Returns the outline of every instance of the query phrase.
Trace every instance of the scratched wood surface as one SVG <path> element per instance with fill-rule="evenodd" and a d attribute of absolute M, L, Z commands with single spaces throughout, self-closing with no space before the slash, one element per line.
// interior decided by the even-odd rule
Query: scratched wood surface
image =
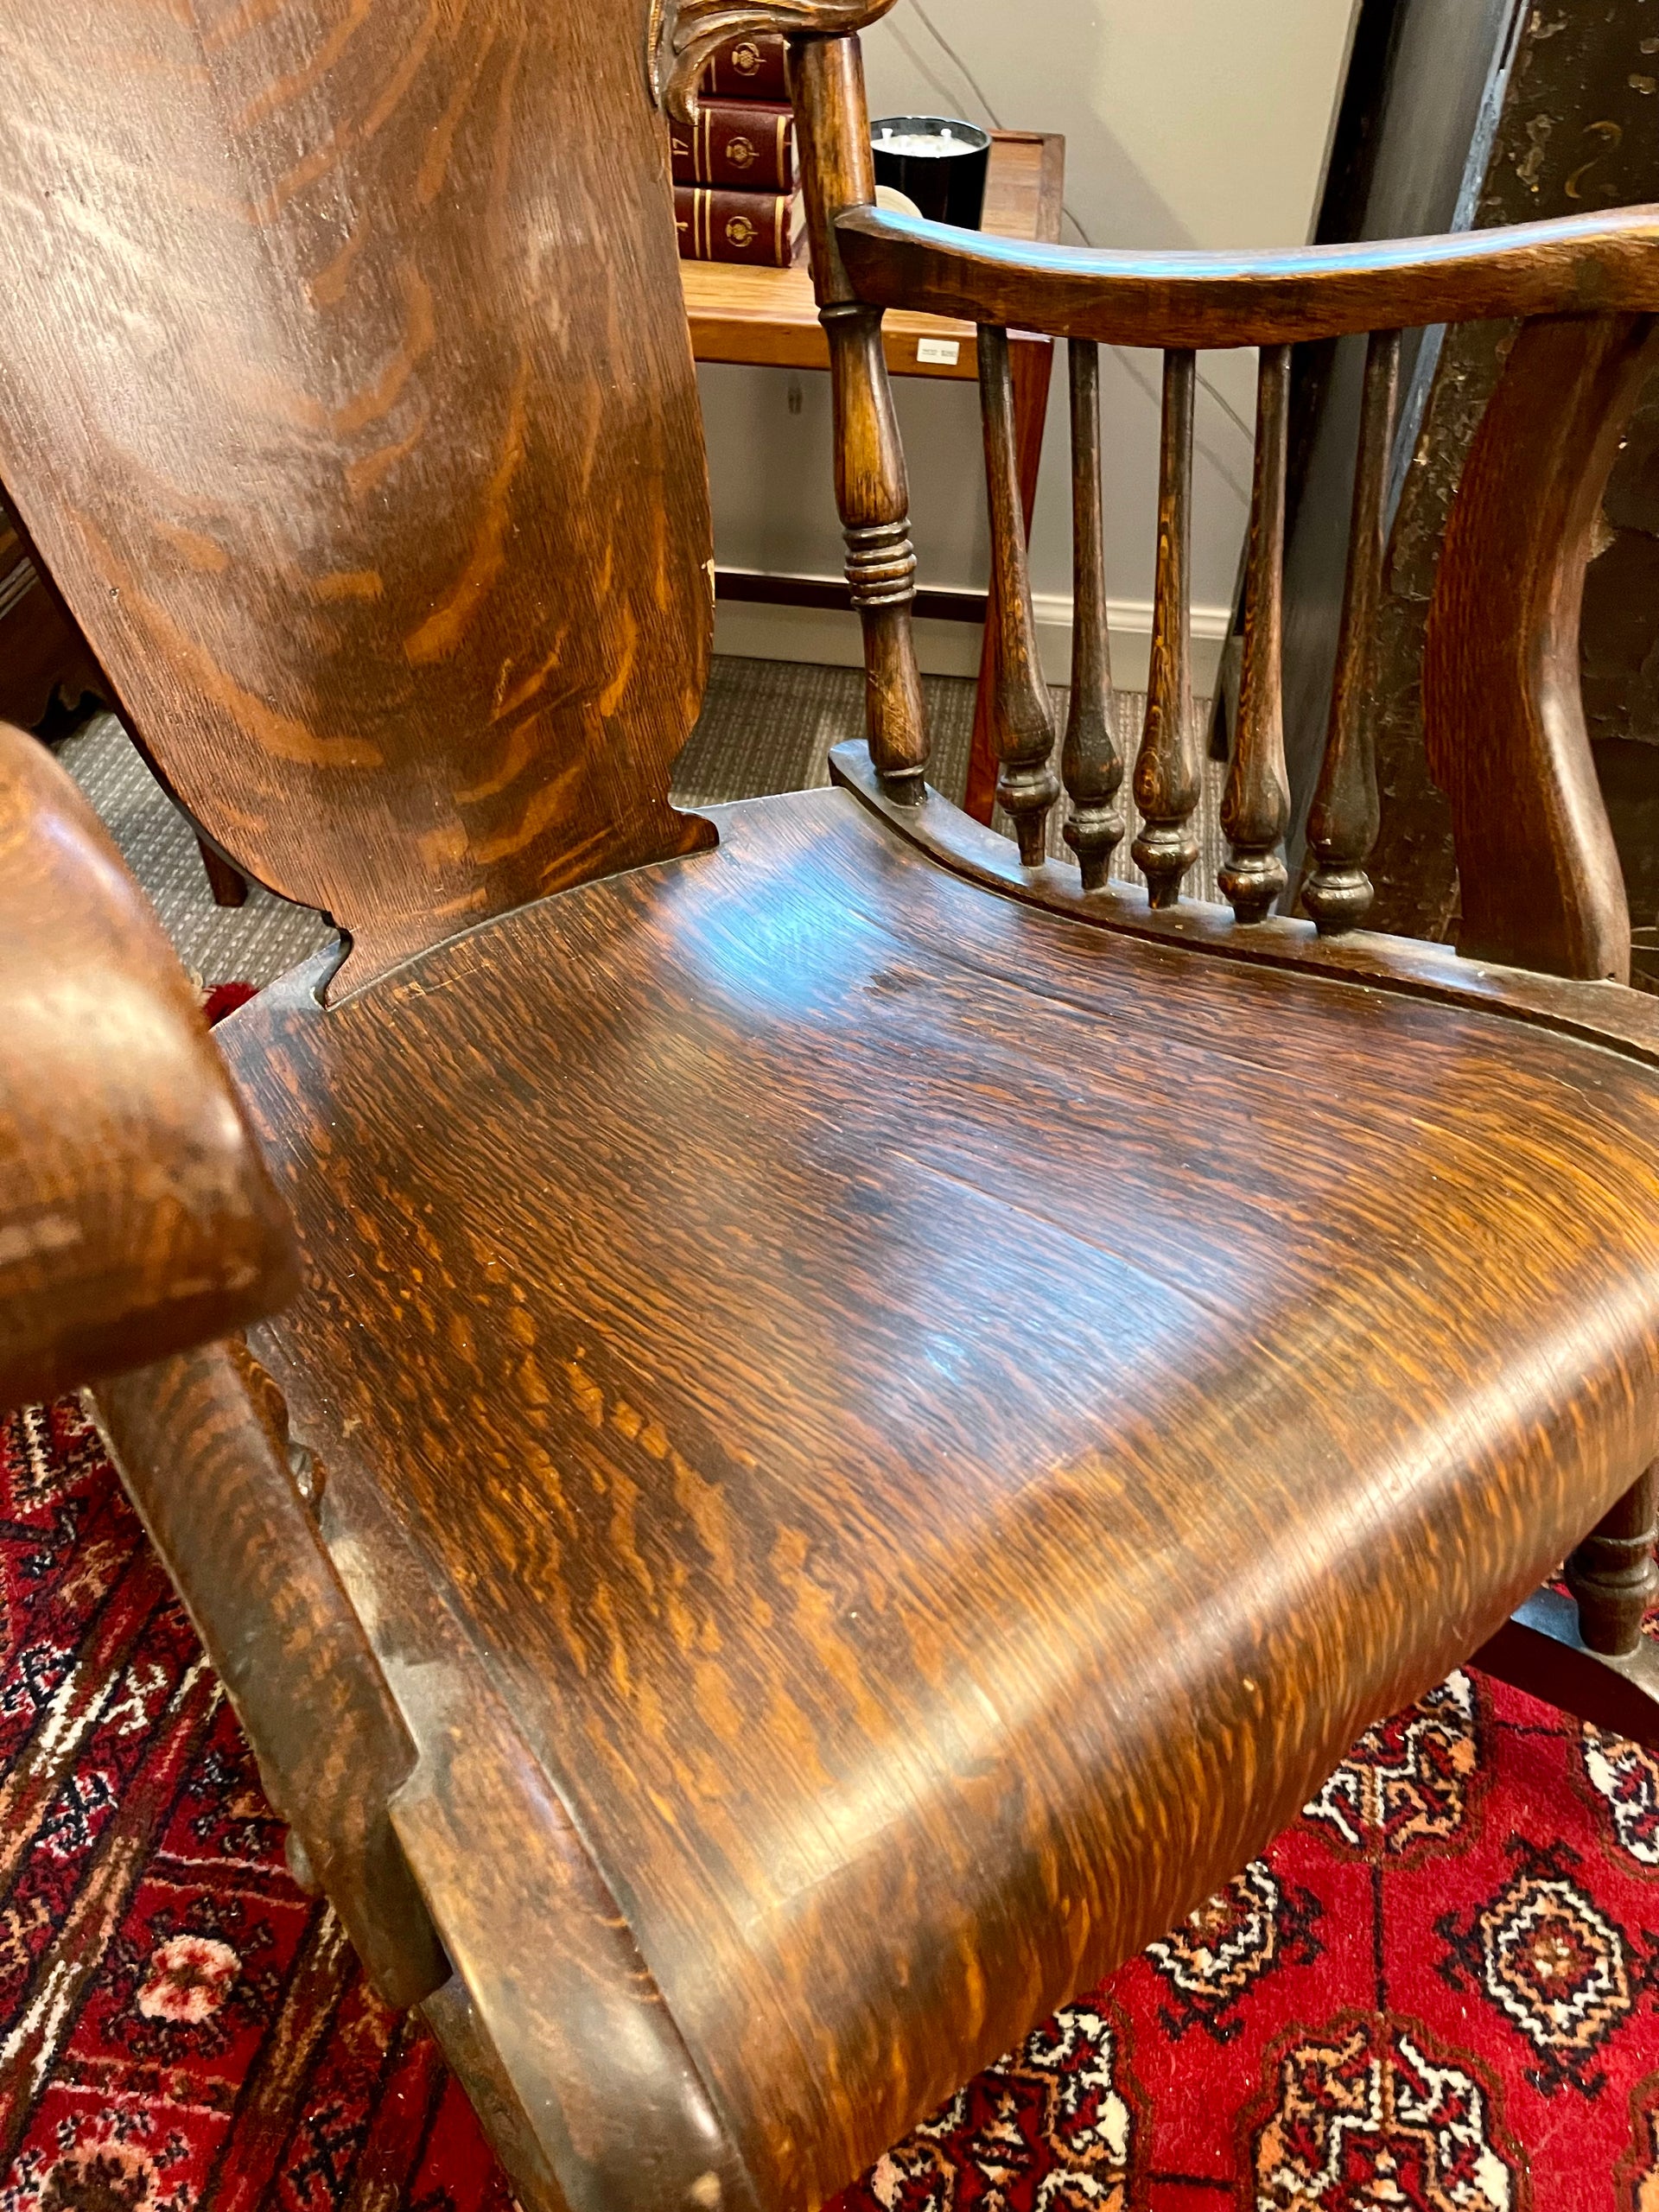
<path fill-rule="evenodd" d="M 1636 1478 L 1659 1443 L 1659 1071 L 1499 1019 L 1079 926 L 960 883 L 834 791 L 723 810 L 720 854 L 572 892 L 426 956 L 325 1015 L 298 979 L 235 1017 L 226 1041 L 304 1239 L 307 1292 L 259 1340 L 330 1480 L 323 1525 L 404 1669 L 416 1649 L 352 1499 L 390 1514 L 470 1647 L 448 1700 L 476 1669 L 574 1815 L 763 2204 L 803 2209 L 837 2185 L 1066 1993 L 1185 1910 L 1261 1846 L 1354 1734 L 1471 1649 Z M 435 1914 L 518 1838 L 481 1809 L 467 1847 L 416 1860 Z M 629 2126 L 628 2056 L 614 2041 L 592 2055 Z M 563 1942 L 519 1918 L 498 1932 L 524 1979 L 532 1942 Z"/>
<path fill-rule="evenodd" d="M 709 525 L 695 385 L 668 200 L 665 138 L 645 71 L 645 8 L 412 1 L 99 0 L 68 20 L 58 0 L 10 0 L 0 15 L 0 121 L 9 182 L 0 289 L 0 474 L 152 755 L 197 821 L 270 888 L 331 913 L 353 934 L 352 978 L 555 886 L 686 848 L 705 833 L 667 807 L 668 772 L 700 705 L 712 620 Z"/>

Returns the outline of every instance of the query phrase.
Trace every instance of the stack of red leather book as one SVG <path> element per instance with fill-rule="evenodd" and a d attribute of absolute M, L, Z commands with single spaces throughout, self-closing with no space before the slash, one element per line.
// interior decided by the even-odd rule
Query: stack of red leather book
<path fill-rule="evenodd" d="M 672 168 L 681 255 L 683 258 L 779 267 L 792 263 L 803 227 L 792 116 L 787 96 L 784 39 L 747 35 L 728 40 L 710 61 L 699 90 L 699 118 L 691 129 L 677 121 L 671 126 Z"/>

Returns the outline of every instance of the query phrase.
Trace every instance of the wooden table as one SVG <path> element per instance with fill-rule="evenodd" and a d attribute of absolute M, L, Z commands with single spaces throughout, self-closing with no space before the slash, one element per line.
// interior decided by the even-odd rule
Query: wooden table
<path fill-rule="evenodd" d="M 701 361 L 828 371 L 829 357 L 803 245 L 801 259 L 786 270 L 684 261 L 682 272 L 696 358 Z M 988 233 L 1050 244 L 1059 239 L 1066 141 L 1058 134 L 1001 130 L 994 135 L 983 222 Z M 979 374 L 976 326 L 917 313 L 892 311 L 884 321 L 887 366 L 893 374 L 975 381 Z M 1053 362 L 1052 340 L 1034 334 L 1009 334 L 1021 493 L 1029 530 L 1036 493 Z M 719 572 L 715 582 L 721 598 L 851 608 L 846 588 L 821 579 Z M 990 740 L 994 641 L 988 626 L 982 656 L 967 805 L 980 820 L 989 821 L 995 770 Z M 986 597 L 978 592 L 918 593 L 917 612 L 926 617 L 983 621 Z"/>

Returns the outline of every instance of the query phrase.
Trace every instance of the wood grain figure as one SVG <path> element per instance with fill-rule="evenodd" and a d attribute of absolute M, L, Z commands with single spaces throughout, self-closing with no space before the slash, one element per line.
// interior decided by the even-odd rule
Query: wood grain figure
<path fill-rule="evenodd" d="M 1000 764 L 996 797 L 1014 823 L 1023 863 L 1035 867 L 1045 855 L 1048 815 L 1061 790 L 1052 764 L 1056 734 L 1050 696 L 1039 658 L 1014 433 L 1012 373 L 1007 331 L 987 326 L 980 334 L 982 410 L 991 528 L 992 564 L 989 620 L 995 636 L 994 747 Z"/>
<path fill-rule="evenodd" d="M 1046 2015 L 1229 1880 L 1370 1725 L 1470 1656 L 1659 1745 L 1659 1669 L 1630 1628 L 1649 1590 L 1659 1413 L 1659 1003 L 1618 984 L 1620 928 L 1568 696 L 1577 585 L 1599 483 L 1659 310 L 1659 217 L 1636 210 L 1509 235 L 1258 257 L 1059 255 L 875 214 L 856 29 L 886 0 L 466 0 L 340 11 L 336 0 L 14 0 L 0 22 L 0 118 L 22 150 L 0 246 L 0 461 L 153 758 L 238 865 L 337 914 L 353 941 L 267 989 L 219 1031 L 241 1103 L 185 1131 L 204 1164 L 203 1262 L 269 1308 L 283 1252 L 278 1198 L 245 1176 L 250 1124 L 300 1240 L 298 1295 L 235 1343 L 199 1351 L 127 1325 L 156 1288 L 51 1261 L 51 1358 L 107 1303 L 98 1405 L 130 1489 L 244 1719 L 303 1875 L 331 1897 L 385 1995 L 423 2006 L 531 2212 L 810 2212 Z M 836 385 L 837 487 L 866 640 L 871 740 L 836 751 L 833 789 L 677 816 L 668 770 L 700 702 L 709 647 L 709 512 L 658 94 L 684 103 L 717 35 L 788 34 L 817 288 Z M 1283 810 L 1275 671 L 1287 348 L 1306 335 L 1432 323 L 1453 314 L 1523 321 L 1448 550 L 1431 698 L 1481 959 L 1353 928 L 1370 811 L 1362 696 L 1394 340 L 1374 346 L 1316 925 L 1268 913 Z M 1003 785 L 1018 846 L 931 791 L 910 620 L 915 569 L 881 318 L 898 302 L 971 320 L 990 463 Z M 1228 805 L 1235 912 L 1182 898 L 1201 767 L 1186 694 L 1194 351 L 1253 344 L 1262 359 L 1247 701 Z M 1150 896 L 1108 879 L 1116 825 L 1098 475 L 1097 342 L 1166 353 L 1152 702 L 1135 778 Z M 0 988 L 23 1007 L 90 867 L 105 904 L 65 935 L 64 969 L 144 1035 L 180 993 L 106 849 L 35 761 L 6 817 Z M 1073 340 L 1077 674 L 1064 760 L 1077 864 L 1045 857 L 1054 734 L 1035 653 L 1005 336 L 1010 327 Z M 67 995 L 41 998 L 31 1114 L 0 1119 L 0 1171 L 106 1225 L 154 1193 L 54 1132 L 47 1098 L 160 1080 L 156 1042 L 111 1074 L 77 1039 Z M 6 1319 L 37 1282 L 0 1241 Z M 1570 1554 L 1581 1608 L 1541 1583 Z"/>
<path fill-rule="evenodd" d="M 1629 981 L 1630 938 L 1622 874 L 1600 795 L 1583 720 L 1578 645 L 1583 583 L 1608 476 L 1630 412 L 1659 350 L 1654 317 L 1544 317 L 1522 327 L 1466 463 L 1443 548 L 1427 632 L 1423 677 L 1430 770 L 1450 800 L 1459 842 L 1464 952 L 1571 976 Z"/>
<path fill-rule="evenodd" d="M 1071 422 L 1075 595 L 1071 679 L 1061 773 L 1071 810 L 1063 835 L 1077 858 L 1084 890 L 1100 889 L 1108 880 L 1111 856 L 1125 834 L 1126 823 L 1117 801 L 1125 771 L 1116 741 L 1104 563 L 1098 349 L 1090 341 L 1072 341 L 1069 350 Z"/>
<path fill-rule="evenodd" d="M 1302 892 L 1302 902 L 1324 933 L 1335 934 L 1362 924 L 1373 904 L 1373 887 L 1364 868 L 1378 835 L 1380 815 L 1373 733 L 1375 633 L 1385 555 L 1388 471 L 1397 395 L 1401 333 L 1392 330 L 1372 334 L 1367 351 L 1349 546 L 1325 752 L 1308 823 L 1308 841 L 1315 863 Z"/>
<path fill-rule="evenodd" d="M 1286 868 L 1278 849 L 1288 820 L 1289 796 L 1285 762 L 1282 701 L 1283 572 L 1291 350 L 1284 345 L 1262 350 L 1260 360 L 1255 472 L 1245 577 L 1243 660 L 1235 754 L 1222 805 L 1222 825 L 1230 852 L 1219 876 L 1220 887 L 1241 923 L 1262 922 L 1286 886 Z"/>
<path fill-rule="evenodd" d="M 1654 308 L 1654 250 L 1659 244 L 1659 207 L 1637 207 L 1430 238 L 1318 246 L 1263 253 L 1145 253 L 1027 245 L 874 208 L 851 211 L 841 225 L 841 252 L 862 297 L 875 302 L 1123 345 L 1173 350 L 1273 346 L 1421 324 L 1570 315 L 1604 315 Z"/>
<path fill-rule="evenodd" d="M 0 474 L 83 630 L 187 811 L 268 887 L 330 913 L 353 938 L 338 990 L 360 984 L 419 947 L 556 887 L 695 847 L 709 832 L 667 805 L 668 772 L 701 702 L 711 639 L 710 529 L 704 472 L 682 465 L 701 440 L 692 359 L 677 297 L 677 246 L 660 221 L 668 154 L 644 66 L 644 13 L 492 0 L 434 12 L 420 0 L 387 0 L 344 35 L 334 0 L 291 0 L 251 10 L 226 0 L 97 0 L 83 21 L 73 99 L 64 94 L 67 22 L 57 0 L 14 0 L 0 22 L 0 103 L 9 123 L 10 257 L 31 274 L 0 299 Z M 40 311 L 47 270 L 56 296 L 80 301 L 98 341 L 68 345 Z M 605 142 L 605 162 L 571 161 L 550 203 L 546 149 Z M 92 63 L 94 22 L 116 62 Z"/>
<path fill-rule="evenodd" d="M 0 724 L 0 1411 L 143 1363 L 238 1326 L 278 1303 L 296 1281 L 290 1232 L 190 988 L 158 923 L 79 790 L 37 740 Z"/>
<path fill-rule="evenodd" d="M 1153 632 L 1146 718 L 1134 776 L 1134 794 L 1144 823 L 1131 849 L 1157 908 L 1178 901 L 1185 877 L 1198 858 L 1198 842 L 1191 823 L 1201 794 L 1202 764 L 1192 710 L 1190 676 L 1190 563 L 1195 354 L 1179 350 L 1165 354 Z"/>
<path fill-rule="evenodd" d="M 799 108 L 803 188 L 820 318 L 830 348 L 835 416 L 836 489 L 847 546 L 847 582 L 863 627 L 868 680 L 867 728 L 873 756 L 893 797 L 918 804 L 924 794 L 928 737 L 912 625 L 917 564 L 910 536 L 908 483 L 882 341 L 880 314 L 859 300 L 840 260 L 836 223 L 847 210 L 874 203 L 875 182 L 860 51 L 855 40 L 842 38 L 806 41 L 793 56 L 793 81 Z"/>

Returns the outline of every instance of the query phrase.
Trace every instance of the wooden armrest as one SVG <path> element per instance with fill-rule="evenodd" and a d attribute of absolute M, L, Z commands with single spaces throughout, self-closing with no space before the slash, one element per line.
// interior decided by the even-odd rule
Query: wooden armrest
<path fill-rule="evenodd" d="M 189 984 L 154 914 L 78 789 L 37 741 L 0 724 L 0 1411 L 226 1334 L 280 1305 L 297 1281 L 289 1228 Z"/>
<path fill-rule="evenodd" d="M 1649 206 L 1452 236 L 1250 254 L 1101 252 L 1028 245 L 861 207 L 841 213 L 834 224 L 842 258 L 860 298 L 871 305 L 925 310 L 984 325 L 1027 327 L 1112 344 L 1173 350 L 1272 346 L 1402 327 L 1580 313 L 1659 312 L 1659 207 Z"/>

